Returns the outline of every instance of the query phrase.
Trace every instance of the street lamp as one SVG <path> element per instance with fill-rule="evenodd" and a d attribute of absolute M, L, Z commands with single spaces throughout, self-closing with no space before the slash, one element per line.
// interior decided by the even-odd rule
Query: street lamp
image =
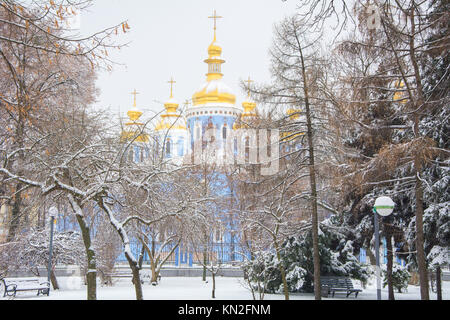
<path fill-rule="evenodd" d="M 386 196 L 383 196 L 376 199 L 373 210 L 374 214 L 375 239 L 376 268 L 377 286 L 377 300 L 381 300 L 381 281 L 380 268 L 379 245 L 379 229 L 378 214 L 382 217 L 389 216 L 393 211 L 395 204 L 392 199 Z"/>
<path fill-rule="evenodd" d="M 54 222 L 56 217 L 58 213 L 58 209 L 56 207 L 52 206 L 49 210 L 50 224 L 50 235 L 49 254 L 48 271 L 48 275 L 49 291 L 50 293 L 51 282 L 50 282 L 52 266 L 52 256 L 53 236 Z"/>

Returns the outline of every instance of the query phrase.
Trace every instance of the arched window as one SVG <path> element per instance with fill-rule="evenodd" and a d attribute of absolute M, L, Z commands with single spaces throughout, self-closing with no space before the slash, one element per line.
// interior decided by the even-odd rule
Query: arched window
<path fill-rule="evenodd" d="M 183 156 L 184 152 L 184 139 L 181 137 L 179 137 L 177 143 L 178 156 Z"/>
<path fill-rule="evenodd" d="M 172 144 L 171 139 L 167 139 L 166 146 L 166 155 L 167 157 L 171 157 Z"/>
<path fill-rule="evenodd" d="M 140 152 L 141 154 L 139 146 L 134 146 L 134 162 L 137 163 L 141 161 L 139 161 L 140 159 Z"/>
<path fill-rule="evenodd" d="M 250 141 L 249 137 L 246 137 L 245 140 L 245 159 L 247 163 L 249 161 L 250 149 Z"/>
<path fill-rule="evenodd" d="M 133 149 L 129 149 L 128 152 L 128 160 L 130 163 L 134 161 L 134 151 Z"/>
<path fill-rule="evenodd" d="M 225 140 L 227 139 L 227 125 L 225 124 L 222 129 L 222 139 Z"/>

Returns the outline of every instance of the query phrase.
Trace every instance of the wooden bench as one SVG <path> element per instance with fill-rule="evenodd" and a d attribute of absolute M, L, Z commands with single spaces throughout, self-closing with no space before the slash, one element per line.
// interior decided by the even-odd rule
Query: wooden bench
<path fill-rule="evenodd" d="M 16 296 L 17 292 L 28 291 L 37 291 L 38 297 L 40 294 L 49 296 L 50 289 L 50 285 L 48 281 L 43 282 L 36 278 L 2 278 L 1 280 L 3 284 L 4 288 L 4 297 L 9 296 Z"/>
<path fill-rule="evenodd" d="M 353 293 L 355 294 L 355 298 L 357 298 L 358 294 L 363 291 L 360 289 L 355 289 L 351 279 L 347 277 L 329 276 L 321 276 L 321 284 L 322 288 L 328 288 L 328 294 L 332 293 L 332 297 L 334 297 L 335 293 L 345 293 L 347 298 Z"/>
<path fill-rule="evenodd" d="M 117 271 L 110 273 L 107 274 L 105 275 L 111 278 L 128 278 L 132 279 L 133 277 L 131 271 Z M 141 284 L 144 284 L 145 281 L 150 279 L 151 277 L 151 275 L 147 272 L 140 271 Z"/>

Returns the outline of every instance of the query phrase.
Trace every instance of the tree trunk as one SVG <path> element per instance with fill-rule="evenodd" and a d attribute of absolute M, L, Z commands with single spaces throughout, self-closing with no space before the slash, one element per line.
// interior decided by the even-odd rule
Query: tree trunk
<path fill-rule="evenodd" d="M 125 254 L 127 260 L 132 271 L 132 281 L 134 285 L 135 288 L 136 300 L 143 300 L 143 295 L 141 282 L 140 275 L 140 271 L 138 266 L 136 262 L 131 259 L 131 256 L 130 258 L 126 252 Z"/>
<path fill-rule="evenodd" d="M 215 285 L 216 287 L 215 278 L 215 274 L 216 273 L 212 272 L 212 283 L 213 281 L 212 288 L 212 298 L 215 299 Z"/>
<path fill-rule="evenodd" d="M 54 270 L 52 270 L 50 274 L 50 278 L 51 282 L 52 285 L 54 290 L 58 290 L 60 289 L 59 286 L 56 276 L 54 272 Z"/>
<path fill-rule="evenodd" d="M 23 187 L 22 183 L 17 183 L 15 187 L 15 190 L 17 193 L 14 194 L 14 198 L 11 213 L 11 217 L 10 217 L 8 234 L 7 238 L 7 242 L 12 242 L 16 236 L 17 230 L 19 228 L 20 220 L 20 208 L 22 204 L 22 197 L 21 192 L 17 192 L 19 190 Z"/>
<path fill-rule="evenodd" d="M 252 294 L 252 297 L 255 302 L 256 299 L 254 286 L 253 288 L 251 281 L 247 278 L 246 281 L 247 279 L 247 285 L 248 285 L 250 290 Z M 260 285 L 258 281 L 258 289 Z M 259 289 L 258 292 L 259 294 Z"/>
<path fill-rule="evenodd" d="M 158 282 L 158 277 L 159 279 L 161 269 L 159 267 L 155 272 L 155 281 Z"/>
<path fill-rule="evenodd" d="M 436 270 L 436 282 L 437 296 L 437 300 L 442 300 L 442 296 L 441 275 L 441 268 L 439 265 Z"/>
<path fill-rule="evenodd" d="M 417 255 L 416 255 L 419 271 L 421 298 L 423 300 L 429 300 L 428 274 L 424 249 L 423 215 L 424 210 L 423 201 L 423 187 L 421 178 L 422 168 L 422 160 L 420 153 L 423 150 L 415 150 L 414 161 L 414 171 L 416 179 L 415 189 L 416 205 L 415 218 L 416 216 L 416 247 Z M 410 14 L 411 30 L 411 34 L 409 38 L 409 54 L 414 71 L 416 86 L 417 84 L 417 98 L 416 103 L 412 106 L 415 110 L 414 114 L 414 125 L 413 130 L 415 139 L 419 139 L 421 136 L 419 129 L 419 113 L 425 104 L 421 77 L 415 49 L 415 29 L 416 25 L 415 16 L 415 8 L 411 8 Z"/>
<path fill-rule="evenodd" d="M 13 204 L 12 207 L 7 239 L 7 242 L 11 242 L 15 239 L 20 223 L 20 211 L 22 203 L 22 195 L 20 191 L 23 187 L 23 183 L 19 182 L 15 185 Z M 24 147 L 24 123 L 25 119 L 22 111 L 23 99 L 20 94 L 18 94 L 19 110 L 18 119 L 18 123 L 16 129 L 14 138 L 16 142 L 16 147 L 19 149 Z M 20 177 L 22 174 L 22 164 L 24 157 L 23 150 L 18 153 L 18 159 L 15 161 L 18 168 L 19 169 L 17 173 Z"/>
<path fill-rule="evenodd" d="M 423 218 L 423 187 L 422 182 L 420 178 L 421 166 L 421 162 L 417 154 L 414 161 L 415 167 L 416 183 L 415 187 L 416 207 L 415 218 L 416 216 L 416 248 L 417 254 L 416 254 L 420 284 L 421 300 L 429 300 L 428 272 L 427 269 L 424 248 Z M 418 128 L 418 118 L 416 115 L 417 126 Z"/>
<path fill-rule="evenodd" d="M 143 245 L 141 249 L 141 250 L 138 261 L 138 266 L 140 270 L 142 270 L 144 258 L 145 252 L 145 246 Z"/>
<path fill-rule="evenodd" d="M 312 120 L 310 106 L 308 84 L 303 55 L 300 43 L 298 43 L 299 47 L 299 51 L 301 59 L 303 84 L 305 97 L 305 109 L 307 124 L 307 131 L 309 155 L 309 170 L 311 194 L 311 205 L 312 213 L 311 211 L 312 227 L 313 253 L 314 275 L 314 286 L 315 300 L 321 300 L 320 264 L 319 248 L 318 225 L 317 191 L 315 171 L 315 165 L 314 148 L 313 135 Z"/>
<path fill-rule="evenodd" d="M 282 279 L 284 295 L 285 295 L 285 300 L 289 300 L 289 292 L 287 283 L 286 274 L 284 267 L 282 263 L 281 256 L 279 250 L 278 245 L 275 240 L 275 251 L 276 249 L 277 258 L 280 264 L 280 271 Z"/>
<path fill-rule="evenodd" d="M 90 230 L 84 219 L 84 217 L 77 214 L 76 217 L 82 234 L 84 246 L 85 246 L 87 258 L 87 272 L 86 276 L 87 288 L 87 300 L 96 300 L 96 280 L 97 276 L 96 267 L 96 260 L 95 253 L 91 246 Z"/>
<path fill-rule="evenodd" d="M 205 249 L 203 252 L 203 269 L 202 280 L 205 281 L 206 281 L 206 276 L 207 270 L 206 266 L 207 262 L 207 252 Z"/>
<path fill-rule="evenodd" d="M 388 299 L 391 300 L 395 300 L 394 291 L 392 272 L 393 272 L 393 252 L 392 239 L 392 235 L 389 229 L 391 227 L 387 227 L 386 238 L 387 260 L 387 272 L 388 294 Z"/>
<path fill-rule="evenodd" d="M 151 266 L 151 271 L 152 275 L 151 279 L 151 283 L 156 282 L 157 282 L 158 272 L 157 274 L 156 266 L 155 262 L 152 261 Z"/>

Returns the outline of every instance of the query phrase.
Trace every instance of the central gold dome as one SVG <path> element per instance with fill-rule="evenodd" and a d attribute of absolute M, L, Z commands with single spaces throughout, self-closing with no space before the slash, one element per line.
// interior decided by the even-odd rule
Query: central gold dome
<path fill-rule="evenodd" d="M 212 103 L 220 103 L 235 104 L 236 100 L 236 96 L 232 92 L 232 90 L 222 81 L 223 75 L 221 71 L 222 64 L 226 62 L 221 58 L 222 50 L 221 46 L 216 42 L 216 34 L 214 31 L 214 38 L 208 49 L 208 58 L 204 61 L 208 66 L 207 81 L 201 86 L 199 90 L 195 92 L 192 99 L 194 106 L 202 105 Z"/>
<path fill-rule="evenodd" d="M 193 106 L 208 104 L 209 103 L 222 103 L 235 104 L 236 100 L 236 96 L 233 94 L 231 89 L 220 79 L 208 81 L 202 85 L 198 91 L 193 95 Z"/>

